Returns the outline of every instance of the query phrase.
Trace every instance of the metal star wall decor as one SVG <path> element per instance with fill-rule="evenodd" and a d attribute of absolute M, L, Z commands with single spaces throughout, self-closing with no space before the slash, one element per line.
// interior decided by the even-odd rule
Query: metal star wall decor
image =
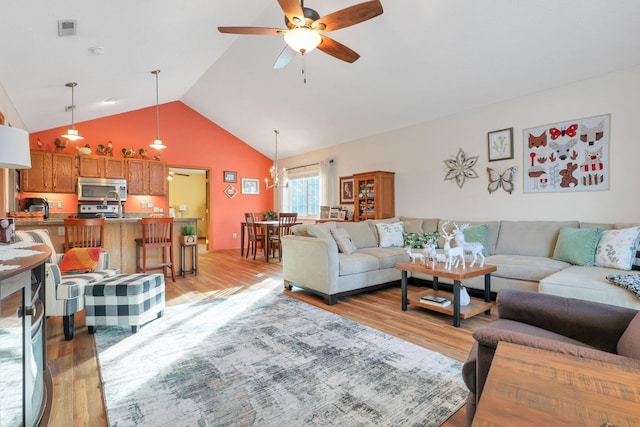
<path fill-rule="evenodd" d="M 479 177 L 475 170 L 473 169 L 476 165 L 479 156 L 470 157 L 460 148 L 456 156 L 443 161 L 447 167 L 447 171 L 444 180 L 455 180 L 459 188 L 462 188 L 466 180 Z"/>

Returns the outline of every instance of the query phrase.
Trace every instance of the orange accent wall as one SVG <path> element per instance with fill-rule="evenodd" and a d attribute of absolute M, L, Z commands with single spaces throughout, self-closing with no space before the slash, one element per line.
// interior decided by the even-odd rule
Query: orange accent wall
<path fill-rule="evenodd" d="M 120 114 L 83 122 L 75 123 L 75 127 L 85 139 L 77 143 L 71 143 L 64 151 L 69 152 L 88 143 L 94 152 L 98 145 L 113 142 L 113 156 L 122 156 L 121 148 L 147 149 L 150 155 L 159 154 L 162 161 L 175 166 L 211 169 L 210 197 L 211 203 L 209 238 L 213 249 L 240 248 L 240 223 L 244 218 L 244 212 L 260 212 L 273 209 L 273 192 L 261 186 L 259 195 L 241 195 L 241 178 L 257 178 L 262 186 L 272 164 L 271 160 L 219 126 L 179 101 L 160 105 L 160 137 L 168 148 L 158 151 L 147 147 L 155 138 L 155 106 Z M 30 134 L 31 149 L 37 149 L 37 138 L 43 143 L 42 150 L 55 151 L 53 140 L 66 131 L 67 127 L 60 127 Z M 130 196 L 125 205 L 125 212 L 149 211 L 140 208 L 140 201 L 154 201 L 155 206 L 163 206 L 168 213 L 168 199 L 143 196 Z M 51 201 L 63 200 L 63 209 L 54 208 L 51 212 L 76 212 L 77 198 L 71 195 L 45 194 Z M 233 184 L 239 194 L 230 200 L 223 191 L 229 183 L 222 182 L 224 170 L 237 172 L 237 183 Z M 233 240 L 232 233 L 237 233 L 237 238 Z"/>

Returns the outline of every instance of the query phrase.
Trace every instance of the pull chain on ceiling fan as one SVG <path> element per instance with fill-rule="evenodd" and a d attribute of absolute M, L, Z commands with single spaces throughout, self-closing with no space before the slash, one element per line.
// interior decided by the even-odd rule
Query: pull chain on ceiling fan
<path fill-rule="evenodd" d="M 297 53 L 304 54 L 316 48 L 331 56 L 346 62 L 353 63 L 361 56 L 346 46 L 326 36 L 325 33 L 348 27 L 366 21 L 383 13 L 383 9 L 379 0 L 369 1 L 345 8 L 321 17 L 316 11 L 310 8 L 304 7 L 304 1 L 292 0 L 277 0 L 285 16 L 286 29 L 258 27 L 217 27 L 221 33 L 256 35 L 284 35 L 284 39 L 287 44 L 274 63 L 274 69 L 283 68 L 288 65 Z"/>

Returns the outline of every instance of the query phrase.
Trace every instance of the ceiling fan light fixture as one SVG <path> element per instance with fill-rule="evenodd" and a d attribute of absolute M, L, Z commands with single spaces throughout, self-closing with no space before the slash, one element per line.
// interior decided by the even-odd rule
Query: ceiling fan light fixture
<path fill-rule="evenodd" d="M 85 139 L 81 136 L 80 136 L 74 125 L 74 113 L 75 109 L 74 98 L 74 89 L 77 84 L 76 82 L 72 82 L 65 84 L 66 87 L 70 87 L 72 91 L 72 102 L 70 108 L 72 117 L 71 120 L 71 125 L 70 129 L 68 129 L 66 134 L 61 135 L 61 137 L 74 142 L 80 140 Z"/>
<path fill-rule="evenodd" d="M 288 46 L 294 50 L 303 54 L 310 52 L 316 48 L 322 41 L 320 34 L 313 30 L 304 27 L 300 27 L 289 30 L 284 36 L 284 39 Z"/>

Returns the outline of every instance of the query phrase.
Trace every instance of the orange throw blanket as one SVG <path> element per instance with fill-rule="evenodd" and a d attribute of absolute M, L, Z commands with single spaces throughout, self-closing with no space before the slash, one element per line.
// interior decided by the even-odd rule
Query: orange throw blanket
<path fill-rule="evenodd" d="M 63 258 L 59 266 L 61 273 L 86 273 L 94 270 L 98 263 L 101 251 L 101 248 L 72 248 L 64 254 Z"/>

